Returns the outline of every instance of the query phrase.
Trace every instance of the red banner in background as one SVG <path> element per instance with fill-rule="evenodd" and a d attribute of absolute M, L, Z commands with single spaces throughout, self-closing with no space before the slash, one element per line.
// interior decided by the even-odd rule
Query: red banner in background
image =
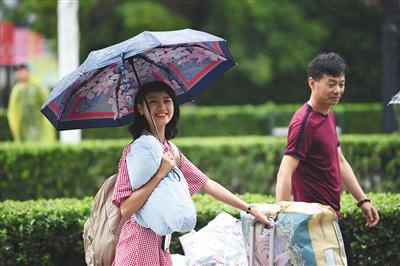
<path fill-rule="evenodd" d="M 0 22 L 0 65 L 14 65 L 14 45 L 13 47 L 14 39 L 14 26 L 12 23 L 6 22 Z"/>
<path fill-rule="evenodd" d="M 37 57 L 43 54 L 43 39 L 39 33 L 31 31 L 30 34 L 30 38 L 29 40 L 31 44 L 29 54 L 33 57 Z"/>
<path fill-rule="evenodd" d="M 14 33 L 14 63 L 17 64 L 22 64 L 27 62 L 29 57 L 29 29 L 25 28 L 15 28 Z"/>
<path fill-rule="evenodd" d="M 28 28 L 16 27 L 10 22 L 0 22 L 0 65 L 8 65 L 27 64 L 30 59 L 37 57 L 41 55 L 43 51 L 43 40 L 41 36 L 37 33 L 32 31 Z"/>

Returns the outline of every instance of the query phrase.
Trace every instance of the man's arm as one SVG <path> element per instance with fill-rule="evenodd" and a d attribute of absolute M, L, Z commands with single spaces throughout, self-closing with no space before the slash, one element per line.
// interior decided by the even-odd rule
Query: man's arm
<path fill-rule="evenodd" d="M 347 191 L 351 193 L 354 198 L 359 202 L 367 198 L 366 197 L 361 187 L 358 182 L 352 169 L 350 165 L 345 158 L 342 152 L 340 147 L 338 147 L 338 152 L 340 168 L 340 172 L 343 182 L 344 186 L 346 187 Z M 367 224 L 368 227 L 373 227 L 377 225 L 379 221 L 379 216 L 378 212 L 371 202 L 366 201 L 360 207 L 365 216 L 367 216 L 368 221 Z"/>
<path fill-rule="evenodd" d="M 277 175 L 276 194 L 276 200 L 279 201 L 291 201 L 292 199 L 291 195 L 292 189 L 292 184 L 291 179 L 292 181 L 292 176 L 297 167 L 300 162 L 299 158 L 294 156 L 284 155 L 281 162 L 279 170 Z"/>

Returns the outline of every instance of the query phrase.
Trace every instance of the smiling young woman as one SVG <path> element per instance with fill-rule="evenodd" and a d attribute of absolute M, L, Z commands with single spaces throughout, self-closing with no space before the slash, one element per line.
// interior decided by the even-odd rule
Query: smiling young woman
<path fill-rule="evenodd" d="M 121 157 L 118 169 L 118 175 L 113 194 L 113 203 L 120 208 L 123 216 L 127 218 L 117 244 L 114 265 L 172 265 L 169 250 L 163 246 L 163 236 L 158 235 L 153 231 L 138 224 L 133 215 L 139 211 L 159 184 L 174 167 L 178 166 L 187 184 L 190 196 L 201 189 L 206 193 L 223 202 L 244 211 L 248 212 L 266 225 L 271 225 L 266 212 L 257 206 L 248 205 L 221 185 L 209 178 L 191 162 L 179 151 L 174 151 L 173 143 L 169 141 L 176 136 L 180 112 L 174 91 L 166 84 L 161 82 L 152 82 L 143 85 L 135 97 L 134 110 L 135 118 L 130 130 L 134 140 L 139 139 L 144 135 L 152 135 L 160 141 L 164 151 L 159 168 L 146 184 L 133 191 L 130 178 L 129 171 L 133 173 L 135 169 L 128 168 L 127 159 L 127 154 L 135 155 L 134 145 L 128 144 L 125 148 Z M 174 157 L 179 156 L 180 165 L 175 164 Z M 158 205 L 167 208 L 161 201 Z"/>

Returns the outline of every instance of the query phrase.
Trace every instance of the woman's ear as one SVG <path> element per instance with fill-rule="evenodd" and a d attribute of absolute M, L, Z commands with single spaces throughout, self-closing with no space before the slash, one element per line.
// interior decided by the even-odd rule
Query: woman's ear
<path fill-rule="evenodd" d="M 142 104 L 137 103 L 139 104 L 137 104 L 139 113 L 141 115 L 145 114 L 144 113 L 144 112 Z"/>

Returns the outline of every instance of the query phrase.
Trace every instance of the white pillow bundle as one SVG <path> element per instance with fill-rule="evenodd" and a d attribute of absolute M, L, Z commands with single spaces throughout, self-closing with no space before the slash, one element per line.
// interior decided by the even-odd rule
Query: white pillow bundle
<path fill-rule="evenodd" d="M 176 231 L 179 232 L 189 232 L 195 227 L 196 221 L 196 210 L 190 195 L 187 182 L 182 173 L 177 167 L 173 167 L 176 174 L 172 171 L 164 178 L 160 182 L 154 190 L 144 205 L 134 215 L 135 220 L 143 227 L 149 228 L 159 235 L 166 235 Z M 132 188 L 134 191 L 138 189 L 148 182 L 154 175 L 157 171 L 161 163 L 162 156 L 164 152 L 162 144 L 153 136 L 149 135 L 144 135 L 132 142 L 130 151 L 126 158 L 129 176 Z"/>

